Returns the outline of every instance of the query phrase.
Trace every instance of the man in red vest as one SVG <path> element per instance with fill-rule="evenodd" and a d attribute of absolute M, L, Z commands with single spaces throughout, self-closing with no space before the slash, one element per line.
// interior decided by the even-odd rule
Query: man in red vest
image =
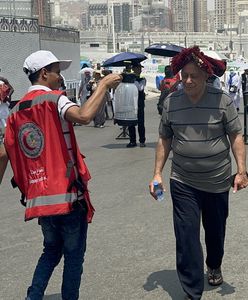
<path fill-rule="evenodd" d="M 171 67 L 170 65 L 166 65 L 164 71 L 165 75 L 164 79 L 161 80 L 159 87 L 159 89 L 161 92 L 158 103 L 157 104 L 158 113 L 161 115 L 162 115 L 163 107 L 165 98 L 171 93 L 177 90 L 178 89 L 181 82 L 179 74 L 174 75 L 171 69 Z"/>
<path fill-rule="evenodd" d="M 175 91 L 177 87 L 177 83 L 180 81 L 180 77 L 179 74 L 178 74 L 174 76 L 173 71 L 172 73 L 171 67 L 170 65 L 166 65 L 164 71 L 165 75 L 164 79 L 161 80 L 159 87 L 159 89 L 161 92 L 165 90 L 166 89 L 171 91 L 169 92 L 171 92 Z"/>
<path fill-rule="evenodd" d="M 83 268 L 84 255 L 86 248 L 87 227 L 93 216 L 94 209 L 90 202 L 87 186 L 90 175 L 78 148 L 72 124 L 76 123 L 87 124 L 93 119 L 99 108 L 103 105 L 105 92 L 110 88 L 114 88 L 121 82 L 121 76 L 114 74 L 104 77 L 93 94 L 86 103 L 79 107 L 68 99 L 59 89 L 62 81 L 61 71 L 67 69 L 72 61 L 60 61 L 50 51 L 40 50 L 27 57 L 24 63 L 23 69 L 32 84 L 27 93 L 12 110 L 8 119 L 4 144 L 7 154 L 1 150 L 0 179 L 3 175 L 6 163 L 6 155 L 9 158 L 14 175 L 14 181 L 25 197 L 25 221 L 38 217 L 44 238 L 44 248 L 34 273 L 32 283 L 27 292 L 27 300 L 41 300 L 54 269 L 64 255 L 64 262 L 63 279 L 61 291 L 63 300 L 74 300 L 79 299 L 79 290 Z"/>

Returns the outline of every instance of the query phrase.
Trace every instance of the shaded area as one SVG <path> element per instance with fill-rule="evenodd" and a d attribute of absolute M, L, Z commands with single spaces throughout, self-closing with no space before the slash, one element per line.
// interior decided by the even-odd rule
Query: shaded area
<path fill-rule="evenodd" d="M 145 291 L 150 292 L 157 288 L 162 287 L 164 291 L 168 293 L 172 300 L 174 300 L 183 299 L 184 295 L 185 295 L 181 287 L 181 285 L 178 278 L 176 270 L 164 270 L 162 271 L 154 272 L 149 275 L 146 282 L 143 286 L 143 287 Z M 220 286 L 210 286 L 207 282 L 207 276 L 206 274 L 204 278 L 205 280 L 204 291 L 210 291 L 214 290 L 219 289 L 219 290 L 215 292 L 219 294 L 222 296 L 229 295 L 235 293 L 235 287 L 230 284 L 226 282 L 225 282 Z"/>
<path fill-rule="evenodd" d="M 112 149 L 126 149 L 130 151 L 130 148 L 126 148 L 126 145 L 128 142 L 121 144 L 110 144 L 102 145 L 103 148 Z M 146 148 L 152 148 L 156 148 L 156 144 L 158 143 L 152 142 L 148 143 L 146 143 Z M 131 149 L 140 148 L 138 143 L 137 143 L 137 147 Z M 141 148 L 144 149 L 145 149 L 145 148 Z"/>
<path fill-rule="evenodd" d="M 143 286 L 144 289 L 148 292 L 152 291 L 158 287 L 162 287 L 164 291 L 168 293 L 172 300 L 174 300 L 183 299 L 184 295 L 185 295 L 180 285 L 180 283 L 178 279 L 176 270 L 165 270 L 161 271 L 155 272 L 149 275 L 146 282 Z"/>

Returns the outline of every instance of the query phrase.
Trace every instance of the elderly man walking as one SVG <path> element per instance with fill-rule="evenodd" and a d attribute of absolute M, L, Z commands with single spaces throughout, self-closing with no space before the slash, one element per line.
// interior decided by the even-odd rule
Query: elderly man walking
<path fill-rule="evenodd" d="M 231 185 L 231 163 L 230 150 L 232 150 L 236 163 L 236 175 L 234 179 L 234 192 L 246 187 L 248 183 L 246 172 L 246 159 L 245 148 L 242 136 L 242 127 L 232 100 L 226 93 L 206 84 L 208 77 L 214 74 L 221 76 L 225 70 L 225 65 L 221 62 L 205 56 L 196 45 L 195 47 L 184 50 L 172 59 L 172 67 L 174 74 L 181 70 L 183 89 L 170 94 L 165 101 L 159 131 L 159 138 L 156 153 L 154 176 L 150 184 L 150 193 L 156 199 L 153 182 L 158 181 L 164 189 L 162 171 L 171 150 L 173 155 L 170 179 L 170 188 L 173 205 L 173 215 L 176 240 L 176 260 L 179 279 L 188 299 L 199 300 L 202 296 L 204 285 L 204 271 L 203 254 L 200 239 L 200 222 L 202 221 L 205 232 L 207 276 L 209 285 L 220 285 L 223 281 L 221 266 L 224 253 L 224 245 L 229 193 Z"/>

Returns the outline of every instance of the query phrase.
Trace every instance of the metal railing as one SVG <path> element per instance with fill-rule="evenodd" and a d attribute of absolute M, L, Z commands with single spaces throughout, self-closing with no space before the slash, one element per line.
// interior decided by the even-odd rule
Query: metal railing
<path fill-rule="evenodd" d="M 37 33 L 39 32 L 39 28 L 38 19 L 32 18 L 21 17 L 5 16 L 0 16 L 0 31 L 15 32 L 24 32 Z"/>

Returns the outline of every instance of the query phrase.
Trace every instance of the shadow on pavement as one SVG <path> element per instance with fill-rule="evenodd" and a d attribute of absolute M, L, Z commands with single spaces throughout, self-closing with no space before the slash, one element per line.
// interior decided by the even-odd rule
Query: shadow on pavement
<path fill-rule="evenodd" d="M 58 294 L 47 295 L 43 297 L 43 300 L 61 300 L 62 298 L 61 299 L 61 294 L 60 293 Z"/>
<path fill-rule="evenodd" d="M 161 271 L 155 272 L 151 274 L 148 276 L 147 281 L 143 286 L 143 288 L 148 292 L 152 291 L 158 287 L 162 287 L 164 291 L 168 293 L 172 300 L 184 299 L 183 298 L 185 294 L 181 288 L 181 287 L 178 279 L 176 270 L 165 270 Z"/>
<path fill-rule="evenodd" d="M 128 150 L 133 149 L 140 148 L 139 145 L 139 143 L 137 143 L 137 147 L 133 148 L 127 148 L 126 147 L 126 144 L 130 143 L 129 142 L 129 138 L 126 143 L 123 144 L 117 144 L 119 143 L 113 144 L 107 144 L 102 146 L 103 148 L 112 149 L 122 149 L 126 148 L 127 149 Z M 156 144 L 158 143 L 152 142 L 150 143 L 146 143 L 146 147 L 141 149 L 150 148 L 156 148 Z"/>
<path fill-rule="evenodd" d="M 222 296 L 229 295 L 235 293 L 235 287 L 231 285 L 224 281 L 222 285 L 218 286 L 210 286 L 207 282 L 207 275 L 205 275 L 205 280 L 204 291 L 211 291 L 216 289 L 220 289 L 219 290 L 215 292 L 219 294 Z"/>
<path fill-rule="evenodd" d="M 184 295 L 185 295 L 181 287 L 177 274 L 176 270 L 165 270 L 161 271 L 155 272 L 149 275 L 146 282 L 143 286 L 143 287 L 145 291 L 150 292 L 159 287 L 163 287 L 161 288 L 168 293 L 172 300 L 174 300 L 183 299 Z M 213 287 L 213 286 L 208 285 L 207 281 L 207 277 L 205 274 L 205 280 L 204 291 L 212 291 L 217 289 L 219 290 L 215 292 L 222 296 L 229 295 L 235 293 L 235 287 L 225 282 L 220 286 Z"/>

